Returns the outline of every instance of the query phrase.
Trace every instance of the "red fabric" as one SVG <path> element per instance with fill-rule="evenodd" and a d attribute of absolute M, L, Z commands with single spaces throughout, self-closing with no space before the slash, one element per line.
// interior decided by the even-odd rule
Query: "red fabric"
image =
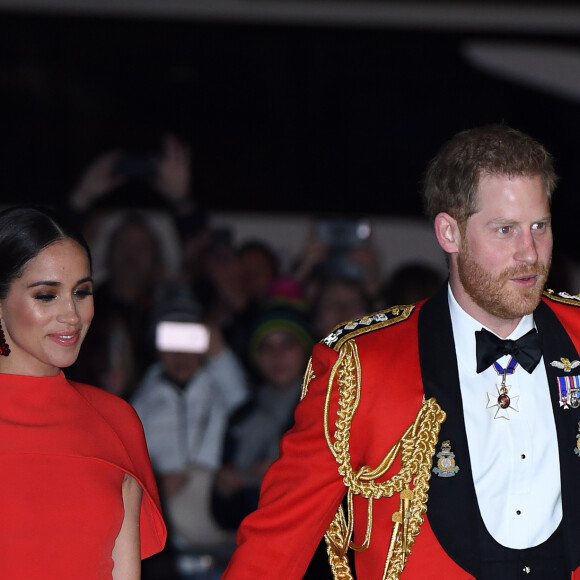
<path fill-rule="evenodd" d="M 156 487 L 139 418 L 128 403 L 106 392 L 87 385 L 68 382 L 61 372 L 57 377 L 34 377 L 0 374 L 0 510 L 3 534 L 0 544 L 0 578 L 5 579 L 82 580 L 111 578 L 113 564 L 111 554 L 124 515 L 121 486 L 125 473 L 130 473 L 144 489 L 141 513 L 142 558 L 163 549 L 166 535 Z"/>
<path fill-rule="evenodd" d="M 307 395 L 298 406 L 295 414 L 296 424 L 284 437 L 281 444 L 281 455 L 268 472 L 263 483 L 259 509 L 244 520 L 238 533 L 238 545 L 222 580 L 253 580 L 257 578 L 282 578 L 289 580 L 302 578 L 316 548 L 340 504 L 345 489 L 334 458 L 328 449 L 323 430 L 324 404 L 329 373 L 339 353 L 318 343 L 313 350 L 313 370 L 316 377 L 310 384 Z M 361 400 L 353 421 L 350 442 L 351 462 L 354 469 L 367 465 L 374 468 L 414 420 L 422 402 L 423 390 L 420 372 L 417 333 L 418 307 L 407 321 L 357 337 L 356 342 L 361 362 L 362 386 Z M 473 580 L 472 576 L 456 564 L 444 551 L 433 532 L 426 516 L 401 580 Z M 355 554 L 357 577 L 365 579 L 382 577 L 392 528 L 391 517 L 398 508 L 398 493 L 395 498 L 383 498 L 373 503 L 373 530 L 369 549 Z M 364 538 L 367 503 L 355 495 L 354 500 L 355 523 L 354 542 L 361 543 Z M 580 343 L 580 321 L 572 328 L 566 326 L 577 347 Z M 549 304 L 557 314 L 566 318 L 561 306 Z M 332 422 L 336 416 L 336 388 L 331 414 Z M 395 464 L 386 477 L 390 477 L 400 469 L 400 464 Z M 572 572 L 572 579 L 580 580 L 580 572 Z"/>
<path fill-rule="evenodd" d="M 339 353 L 319 343 L 313 349 L 313 370 L 316 378 L 311 381 L 307 395 L 297 407 L 294 427 L 282 440 L 280 458 L 267 473 L 262 489 L 259 510 L 250 515 L 243 523 L 238 534 L 238 546 L 223 579 L 277 578 L 297 579 L 302 577 L 320 540 L 337 510 L 345 490 L 334 458 L 328 449 L 323 430 L 324 404 L 329 373 Z M 417 337 L 417 316 L 415 312 L 408 321 L 389 327 L 388 331 L 373 332 L 359 336 L 356 341 L 362 365 L 362 397 L 353 421 L 350 442 L 352 465 L 355 470 L 363 465 L 376 466 L 414 420 L 422 401 L 423 391 L 420 376 Z M 376 578 L 382 575 L 391 532 L 391 516 L 398 508 L 398 499 L 374 501 L 374 523 L 370 548 L 356 555 L 357 575 L 361 578 Z M 362 517 L 356 518 L 354 540 L 358 543 L 363 541 L 366 522 L 366 501 L 354 497 L 354 512 Z M 456 578 L 446 572 L 458 567 L 444 555 L 449 564 L 440 569 L 436 578 Z M 386 476 L 390 477 L 401 468 L 397 462 Z M 336 418 L 336 390 L 334 399 L 330 416 Z"/>

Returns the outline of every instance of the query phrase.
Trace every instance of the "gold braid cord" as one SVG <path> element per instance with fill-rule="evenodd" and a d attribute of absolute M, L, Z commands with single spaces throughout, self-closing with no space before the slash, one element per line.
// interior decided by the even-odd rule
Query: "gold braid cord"
<path fill-rule="evenodd" d="M 434 399 L 424 400 L 415 420 L 375 469 L 365 466 L 356 471 L 352 468 L 349 446 L 351 424 L 359 403 L 361 391 L 361 373 L 357 348 L 355 341 L 348 341 L 343 346 L 330 375 L 326 398 L 324 420 L 326 440 L 338 464 L 338 470 L 348 490 L 347 496 L 348 514 L 346 518 L 341 505 L 325 535 L 328 555 L 334 578 L 342 580 L 353 579 L 346 554 L 348 547 L 360 551 L 369 547 L 371 538 L 373 500 L 400 494 L 399 510 L 393 514 L 393 528 L 382 578 L 386 580 L 398 579 L 403 571 L 427 509 L 427 496 L 433 458 L 440 428 L 446 416 L 444 412 Z M 352 543 L 353 521 L 353 495 L 359 495 L 368 500 L 367 527 L 364 541 L 360 546 Z M 339 405 L 334 433 L 331 437 L 329 410 L 335 377 L 338 383 Z M 401 460 L 401 470 L 387 481 L 376 482 L 389 470 L 398 454 Z"/>

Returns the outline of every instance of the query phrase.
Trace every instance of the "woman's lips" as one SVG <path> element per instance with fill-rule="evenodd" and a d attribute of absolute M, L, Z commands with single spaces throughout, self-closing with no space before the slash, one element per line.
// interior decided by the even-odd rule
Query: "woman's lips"
<path fill-rule="evenodd" d="M 62 346 L 74 346 L 78 343 L 80 336 L 80 329 L 75 331 L 66 331 L 54 333 L 50 333 L 48 336 L 51 340 Z"/>

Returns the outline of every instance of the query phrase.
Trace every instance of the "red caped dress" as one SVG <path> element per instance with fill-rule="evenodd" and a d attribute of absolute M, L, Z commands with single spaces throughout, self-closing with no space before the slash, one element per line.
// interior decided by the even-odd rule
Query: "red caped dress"
<path fill-rule="evenodd" d="M 142 558 L 160 551 L 165 544 L 166 532 L 160 509 L 159 500 L 140 421 L 128 403 L 100 389 L 82 384 L 69 382 L 62 372 L 53 378 L 0 374 L 0 579 L 5 580 L 99 580 L 112 578 L 112 552 L 124 515 L 121 486 L 126 473 L 134 477 L 143 489 L 140 524 Z"/>

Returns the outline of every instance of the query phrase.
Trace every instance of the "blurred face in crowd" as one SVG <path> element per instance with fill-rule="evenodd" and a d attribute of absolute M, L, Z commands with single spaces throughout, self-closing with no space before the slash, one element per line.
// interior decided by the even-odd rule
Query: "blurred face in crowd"
<path fill-rule="evenodd" d="M 552 236 L 549 203 L 541 176 L 524 177 L 492 176 L 481 177 L 478 194 L 478 210 L 463 225 L 453 224 L 455 235 L 450 264 L 450 278 L 454 295 L 463 309 L 480 322 L 504 336 L 510 333 L 523 315 L 533 312 L 540 300 L 549 272 L 552 248 Z"/>
<path fill-rule="evenodd" d="M 157 239 L 152 231 L 145 224 L 129 223 L 123 226 L 115 234 L 111 242 L 109 257 L 109 268 L 113 283 L 117 280 L 121 283 L 127 282 L 131 285 L 148 285 L 154 281 L 159 270 L 160 253 Z"/>
<path fill-rule="evenodd" d="M 0 315 L 6 340 L 11 351 L 8 357 L 0 357 L 0 371 L 6 373 L 39 376 L 52 376 L 58 374 L 60 368 L 71 366 L 76 359 L 93 317 L 93 287 L 89 261 L 85 250 L 71 238 L 52 243 L 27 263 L 20 277 L 13 281 L 5 299 L 0 300 Z"/>
<path fill-rule="evenodd" d="M 287 331 L 271 331 L 261 340 L 258 347 L 258 364 L 265 381 L 274 387 L 282 389 L 293 385 L 300 380 L 304 372 L 307 355 L 305 348 L 299 340 L 291 333 Z"/>
<path fill-rule="evenodd" d="M 344 281 L 335 281 L 327 285 L 323 288 L 320 296 L 317 300 L 317 305 L 313 320 L 314 330 L 317 336 L 322 337 L 328 334 L 337 325 L 347 321 L 359 318 L 367 314 L 367 305 L 363 292 L 356 283 Z"/>
<path fill-rule="evenodd" d="M 200 368 L 202 361 L 202 355 L 195 353 L 171 352 L 162 352 L 160 355 L 161 362 L 168 378 L 178 385 L 184 387 Z"/>
<path fill-rule="evenodd" d="M 248 298 L 259 301 L 267 297 L 268 293 L 276 274 L 271 258 L 267 253 L 256 248 L 241 251 L 238 258 L 242 280 Z"/>

